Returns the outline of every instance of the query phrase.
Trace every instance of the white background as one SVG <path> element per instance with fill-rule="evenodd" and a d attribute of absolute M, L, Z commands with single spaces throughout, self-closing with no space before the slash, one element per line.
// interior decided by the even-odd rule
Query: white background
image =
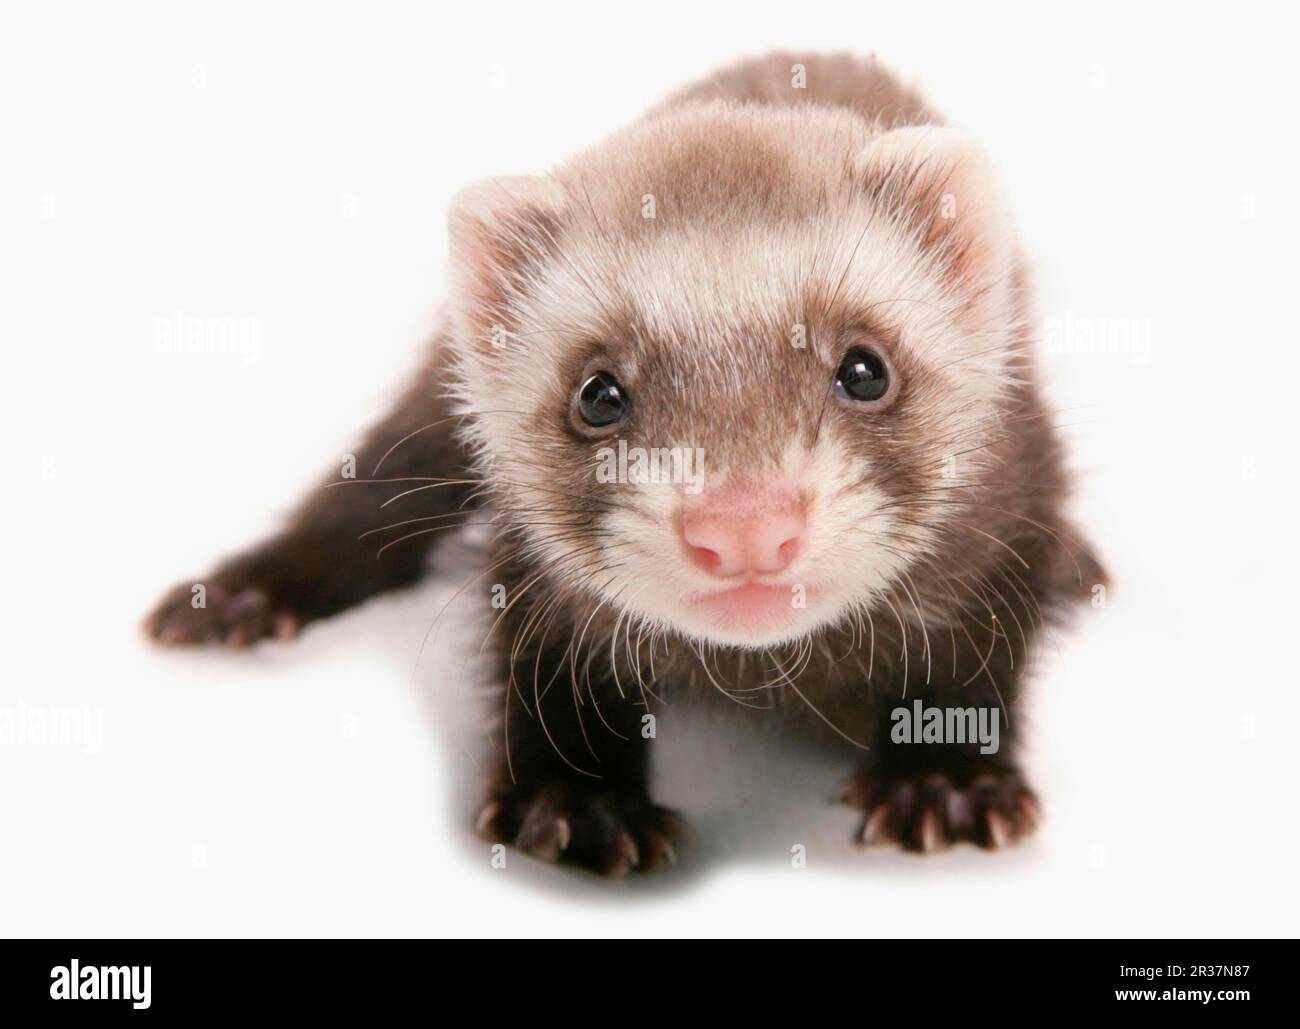
<path fill-rule="evenodd" d="M 6 935 L 484 934 L 1295 935 L 1297 928 L 1295 482 L 1297 199 L 1294 32 L 1270 5 L 1230 4 L 1210 13 L 1171 8 L 817 3 L 495 4 L 6 5 L 0 20 L 0 326 L 5 454 L 4 645 L 0 681 L 0 932 Z M 608 884 L 512 857 L 501 871 L 464 831 L 463 753 L 445 732 L 472 637 L 456 610 L 415 668 L 425 632 L 462 572 L 312 628 L 299 643 L 242 653 L 160 654 L 140 641 L 137 622 L 162 589 L 257 536 L 346 450 L 396 386 L 432 322 L 445 277 L 445 203 L 455 189 L 484 175 L 540 171 L 626 122 L 669 90 L 734 58 L 776 47 L 873 49 L 988 145 L 1021 218 L 1024 241 L 1040 266 L 1046 373 L 1082 478 L 1078 512 L 1115 574 L 1109 601 L 1047 647 L 1036 678 L 1030 762 L 1049 820 L 1029 846 L 996 856 L 966 848 L 928 859 L 850 848 L 854 817 L 825 803 L 843 769 L 791 756 L 759 760 L 761 741 L 728 725 L 663 729 L 660 798 L 690 814 L 700 838 L 693 871 L 653 883 Z M 158 325 L 179 317 L 247 320 L 260 334 L 251 355 L 158 353 Z M 86 716 L 91 736 L 43 741 L 32 727 L 62 711 Z M 808 847 L 808 869 L 791 868 L 792 844 Z"/>

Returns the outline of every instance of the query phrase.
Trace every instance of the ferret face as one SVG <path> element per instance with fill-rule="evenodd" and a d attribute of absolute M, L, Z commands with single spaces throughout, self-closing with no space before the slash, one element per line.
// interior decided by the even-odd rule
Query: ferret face
<path fill-rule="evenodd" d="M 981 451 L 996 434 L 1014 359 L 1006 278 L 1011 246 L 981 160 L 949 129 L 905 129 L 870 137 L 800 111 L 795 123 L 771 124 L 706 106 L 623 134 L 545 180 L 495 180 L 462 195 L 452 217 L 456 330 L 471 437 L 505 523 L 551 582 L 644 626 L 712 644 L 764 648 L 862 617 L 886 592 L 924 570 L 940 573 L 968 489 L 987 472 Z"/>

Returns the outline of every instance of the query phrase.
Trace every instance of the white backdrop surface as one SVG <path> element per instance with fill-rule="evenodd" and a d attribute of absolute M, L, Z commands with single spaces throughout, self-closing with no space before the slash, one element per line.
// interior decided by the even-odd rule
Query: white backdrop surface
<path fill-rule="evenodd" d="M 10 4 L 0 16 L 0 327 L 6 479 L 5 644 L 0 683 L 0 934 L 17 935 L 1295 935 L 1295 568 L 1296 194 L 1294 30 L 1270 4 L 1232 4 L 1217 14 L 1104 3 L 1081 7 L 815 3 L 493 4 L 482 5 Z M 774 748 L 762 731 L 684 720 L 661 732 L 658 796 L 688 812 L 701 839 L 693 870 L 674 879 L 611 885 L 512 857 L 501 871 L 465 832 L 460 748 L 448 739 L 458 678 L 475 640 L 462 604 L 420 656 L 427 626 L 465 574 L 392 597 L 251 653 L 159 653 L 142 642 L 136 623 L 162 589 L 266 530 L 379 410 L 412 362 L 444 288 L 446 201 L 457 188 L 487 174 L 537 172 L 618 127 L 671 89 L 734 58 L 776 47 L 877 51 L 989 147 L 1039 265 L 1046 372 L 1082 477 L 1078 511 L 1115 574 L 1110 599 L 1046 649 L 1036 677 L 1030 762 L 1049 820 L 1028 846 L 994 857 L 967 847 L 926 859 L 849 847 L 855 817 L 826 803 L 843 769 Z M 157 333 L 190 317 L 250 331 L 242 353 L 160 353 Z M 791 841 L 808 847 L 808 868 L 791 868 Z"/>

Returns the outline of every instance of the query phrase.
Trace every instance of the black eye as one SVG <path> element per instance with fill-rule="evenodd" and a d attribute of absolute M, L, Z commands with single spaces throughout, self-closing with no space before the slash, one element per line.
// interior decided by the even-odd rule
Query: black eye
<path fill-rule="evenodd" d="M 614 425 L 625 419 L 630 411 L 631 403 L 627 392 L 612 374 L 599 370 L 585 381 L 578 394 L 577 407 L 582 420 L 591 427 L 600 428 Z"/>
<path fill-rule="evenodd" d="M 879 400 L 887 392 L 889 383 L 887 367 L 882 358 L 871 350 L 858 347 L 847 352 L 836 374 L 835 387 L 838 394 L 847 399 L 866 402 Z"/>

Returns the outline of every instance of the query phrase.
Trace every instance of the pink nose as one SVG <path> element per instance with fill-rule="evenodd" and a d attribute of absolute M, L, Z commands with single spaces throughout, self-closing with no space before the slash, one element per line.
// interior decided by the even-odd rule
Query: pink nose
<path fill-rule="evenodd" d="M 806 527 L 806 518 L 802 504 L 783 495 L 768 502 L 750 496 L 738 503 L 732 503 L 730 498 L 716 497 L 705 504 L 686 508 L 682 518 L 682 535 L 687 554 L 695 565 L 718 577 L 730 577 L 745 574 L 774 574 L 788 567 L 799 554 Z"/>

